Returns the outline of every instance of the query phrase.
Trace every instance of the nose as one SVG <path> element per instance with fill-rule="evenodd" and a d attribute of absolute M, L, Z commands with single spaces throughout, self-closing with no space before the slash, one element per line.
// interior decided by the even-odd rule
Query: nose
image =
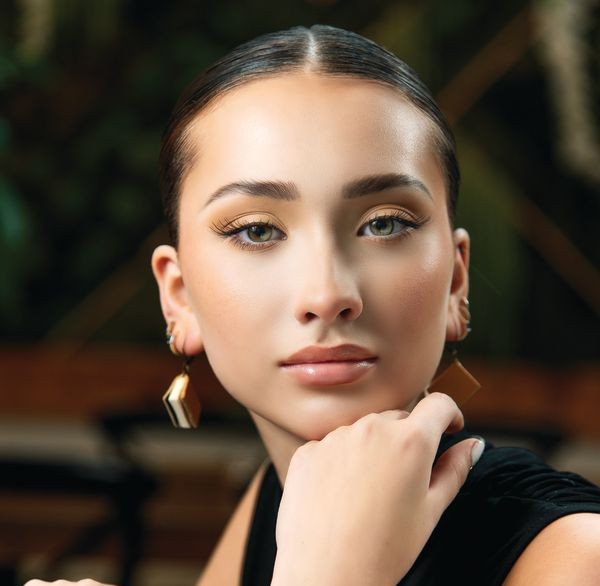
<path fill-rule="evenodd" d="M 294 309 L 295 318 L 302 324 L 317 319 L 328 325 L 332 324 L 339 318 L 345 321 L 353 321 L 362 313 L 363 303 L 357 284 L 356 272 L 333 251 L 325 251 L 320 247 L 318 251 L 311 247 L 307 247 L 305 261 L 295 275 L 300 277 L 297 289 L 298 293 Z"/>

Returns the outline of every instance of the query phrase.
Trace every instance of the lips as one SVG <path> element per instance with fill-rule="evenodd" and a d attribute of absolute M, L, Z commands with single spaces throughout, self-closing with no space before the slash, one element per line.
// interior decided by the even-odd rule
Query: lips
<path fill-rule="evenodd" d="M 348 344 L 330 348 L 312 346 L 305 348 L 282 361 L 280 365 L 286 373 L 290 375 L 298 382 L 307 386 L 322 386 L 341 385 L 354 382 L 369 372 L 375 365 L 377 358 L 373 353 L 362 347 Z"/>
<path fill-rule="evenodd" d="M 305 363 L 314 363 L 340 361 L 359 361 L 376 359 L 376 355 L 361 346 L 350 344 L 344 344 L 332 348 L 313 346 L 309 346 L 293 354 L 286 359 L 280 362 L 281 366 Z"/>

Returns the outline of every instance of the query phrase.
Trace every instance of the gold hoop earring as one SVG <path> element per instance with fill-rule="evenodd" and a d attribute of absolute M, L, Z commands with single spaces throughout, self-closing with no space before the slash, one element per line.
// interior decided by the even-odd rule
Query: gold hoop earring
<path fill-rule="evenodd" d="M 171 322 L 166 331 L 166 341 L 172 353 L 177 356 L 183 358 L 183 363 L 182 372 L 174 378 L 162 399 L 166 409 L 173 424 L 176 428 L 197 428 L 201 409 L 200 401 L 192 389 L 190 383 L 189 370 L 189 366 L 193 358 L 185 355 L 185 352 L 178 352 L 176 345 L 175 335 L 173 330 L 175 323 Z"/>
<path fill-rule="evenodd" d="M 432 380 L 424 392 L 425 396 L 432 392 L 440 392 L 448 395 L 454 399 L 459 407 L 462 407 L 482 386 L 462 364 L 458 359 L 458 351 L 456 345 L 452 345 L 450 351 L 442 361 L 448 363 L 440 374 Z M 463 322 L 463 331 L 456 341 L 460 341 L 464 340 L 471 330 L 470 323 L 471 318 L 468 299 L 464 296 L 460 301 L 459 311 Z"/>

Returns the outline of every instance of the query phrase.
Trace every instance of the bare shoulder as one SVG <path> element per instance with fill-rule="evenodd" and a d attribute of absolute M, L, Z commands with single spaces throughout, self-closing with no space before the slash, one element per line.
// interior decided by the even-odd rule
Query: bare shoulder
<path fill-rule="evenodd" d="M 199 579 L 196 586 L 238 586 L 240 582 L 245 546 L 255 502 L 261 482 L 268 464 L 268 459 L 261 464 L 228 522 Z"/>
<path fill-rule="evenodd" d="M 600 584 L 600 513 L 577 513 L 565 516 L 553 522 L 541 531 L 525 549 L 515 564 L 504 582 L 504 586 L 528 586 L 532 584 L 543 584 L 547 586 L 559 586 L 589 584 Z"/>

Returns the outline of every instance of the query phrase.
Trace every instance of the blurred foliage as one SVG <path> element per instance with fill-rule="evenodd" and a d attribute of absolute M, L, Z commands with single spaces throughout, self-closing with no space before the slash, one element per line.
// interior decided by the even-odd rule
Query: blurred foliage
<path fill-rule="evenodd" d="M 37 2 L 19 1 L 0 4 L 0 298 L 0 328 L 5 341 L 38 341 L 66 320 L 75 324 L 82 299 L 103 287 L 119 308 L 90 334 L 94 340 L 162 343 L 162 322 L 147 258 L 136 256 L 141 243 L 162 223 L 157 184 L 157 157 L 161 133 L 178 93 L 201 69 L 239 43 L 264 32 L 319 22 L 355 30 L 384 44 L 413 66 L 436 93 L 451 79 L 526 2 L 520 0 L 491 4 L 465 0 L 413 0 L 254 2 L 168 2 L 133 0 L 48 0 Z M 495 357 L 524 357 L 542 360 L 578 360 L 597 356 L 597 317 L 536 253 L 512 225 L 521 195 L 534 200 L 565 232 L 588 258 L 598 261 L 597 230 L 598 194 L 559 167 L 553 149 L 554 128 L 541 64 L 530 54 L 495 84 L 456 126 L 464 180 L 458 220 L 471 231 L 474 245 L 472 267 L 473 334 L 465 341 L 466 352 Z M 135 290 L 106 285 L 118 269 L 135 258 L 137 270 L 142 276 Z M 590 47 L 598 47 L 598 26 L 591 33 Z M 68 338 L 68 328 L 58 329 Z"/>

